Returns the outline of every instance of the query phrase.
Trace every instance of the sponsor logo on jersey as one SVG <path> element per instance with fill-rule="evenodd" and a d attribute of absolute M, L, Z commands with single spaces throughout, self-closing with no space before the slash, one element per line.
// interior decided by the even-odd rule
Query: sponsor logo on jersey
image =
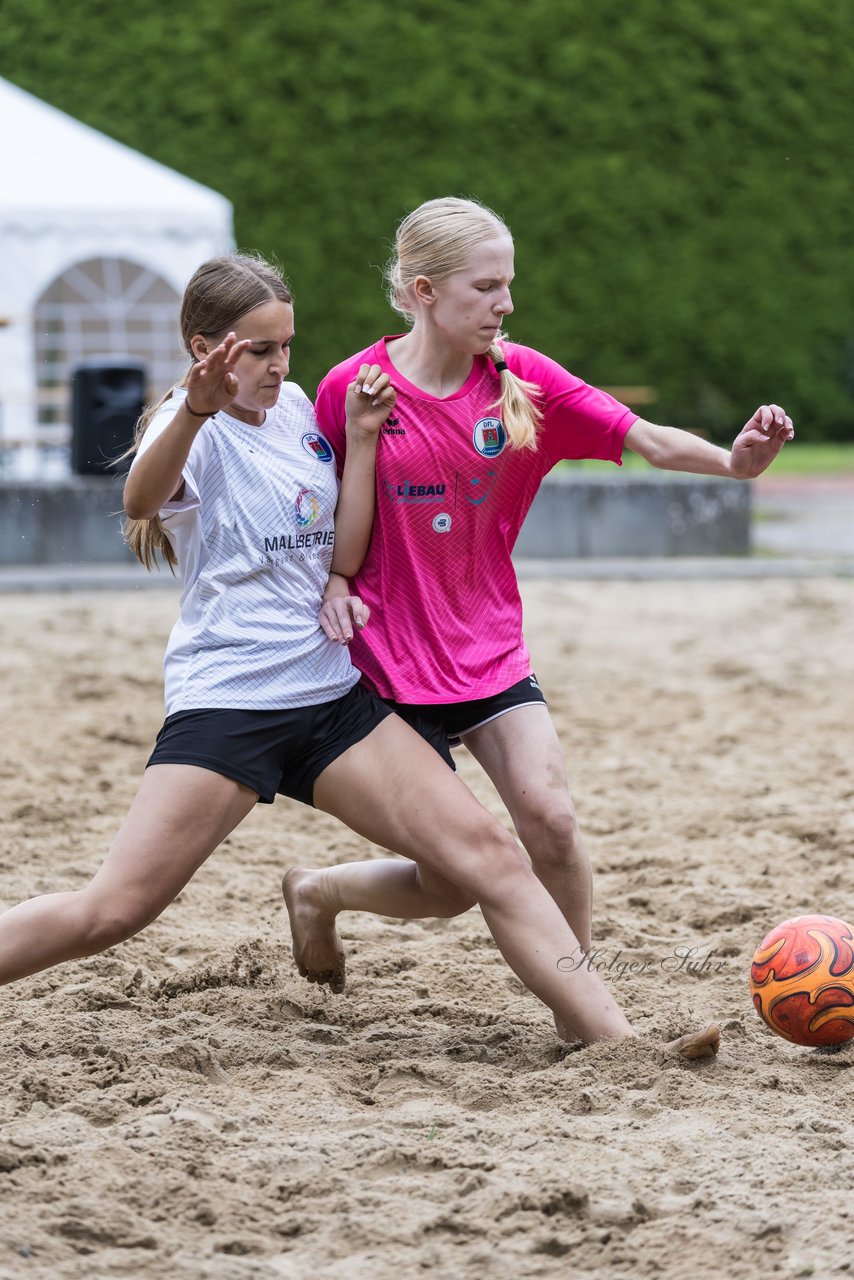
<path fill-rule="evenodd" d="M 385 495 L 396 504 L 419 504 L 442 503 L 446 490 L 445 483 L 425 484 L 417 484 L 407 480 L 402 482 L 384 482 Z"/>
<path fill-rule="evenodd" d="M 303 489 L 298 493 L 295 503 L 296 524 L 301 528 L 307 528 L 314 524 L 320 516 L 320 505 L 317 495 L 311 489 Z"/>
<path fill-rule="evenodd" d="M 321 462 L 330 463 L 333 459 L 333 452 L 327 440 L 318 433 L 313 432 L 303 434 L 301 438 L 301 444 L 305 451 Z"/>
<path fill-rule="evenodd" d="M 432 525 L 433 530 L 438 533 L 446 533 L 450 531 L 452 523 L 452 519 L 450 513 L 440 513 L 433 518 Z"/>
<path fill-rule="evenodd" d="M 507 434 L 502 422 L 498 418 L 489 417 L 478 420 L 473 431 L 473 444 L 478 453 L 485 457 L 491 458 L 496 456 L 503 451 L 507 443 Z"/>
<path fill-rule="evenodd" d="M 488 470 L 484 476 L 478 476 L 470 477 L 469 482 L 471 489 L 465 495 L 466 501 L 473 505 L 482 505 L 487 499 L 490 489 L 497 474 L 496 470 Z"/>
<path fill-rule="evenodd" d="M 406 432 L 404 428 L 400 427 L 400 418 L 391 414 L 382 427 L 382 435 L 406 436 Z"/>
<path fill-rule="evenodd" d="M 264 537 L 264 552 L 268 555 L 272 552 L 281 552 L 321 547 L 330 547 L 334 545 L 334 530 L 322 530 L 308 533 L 273 535 Z"/>

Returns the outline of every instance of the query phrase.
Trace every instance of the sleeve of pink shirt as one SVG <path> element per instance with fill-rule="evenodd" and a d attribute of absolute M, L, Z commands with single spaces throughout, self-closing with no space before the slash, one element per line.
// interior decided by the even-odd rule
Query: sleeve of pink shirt
<path fill-rule="evenodd" d="M 596 459 L 612 461 L 621 466 L 623 443 L 626 434 L 638 417 L 631 410 L 608 394 L 586 383 L 553 360 L 530 348 L 508 343 L 504 350 L 509 368 L 518 376 L 539 386 L 542 393 L 539 403 L 544 415 L 539 442 L 553 464 L 562 459 Z"/>

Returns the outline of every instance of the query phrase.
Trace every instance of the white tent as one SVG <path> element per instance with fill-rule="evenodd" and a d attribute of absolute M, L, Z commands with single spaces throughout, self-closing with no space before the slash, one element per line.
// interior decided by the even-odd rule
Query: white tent
<path fill-rule="evenodd" d="M 75 363 L 105 357 L 132 357 L 148 364 L 154 385 L 170 378 L 181 363 L 177 326 L 178 302 L 186 280 L 203 259 L 233 248 L 232 207 L 224 197 L 95 131 L 0 78 L 0 384 L 0 445 L 7 475 L 32 474 L 38 462 L 38 446 L 62 441 L 68 434 L 68 376 Z"/>

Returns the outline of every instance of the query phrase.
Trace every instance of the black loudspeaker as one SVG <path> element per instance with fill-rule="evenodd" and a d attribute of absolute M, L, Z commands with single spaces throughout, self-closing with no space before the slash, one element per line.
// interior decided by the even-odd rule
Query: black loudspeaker
<path fill-rule="evenodd" d="M 136 423 L 144 408 L 146 374 L 145 365 L 128 362 L 103 362 L 78 365 L 71 377 L 71 468 L 75 474 L 114 474 L 128 469 L 131 459 L 120 457 L 133 443 Z"/>

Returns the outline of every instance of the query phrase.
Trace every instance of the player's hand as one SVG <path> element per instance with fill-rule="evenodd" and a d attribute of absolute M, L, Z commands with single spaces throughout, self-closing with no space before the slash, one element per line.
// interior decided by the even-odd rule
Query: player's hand
<path fill-rule="evenodd" d="M 738 435 L 731 448 L 730 463 L 733 476 L 740 479 L 750 479 L 762 474 L 776 457 L 786 442 L 793 438 L 794 432 L 792 421 L 780 406 L 771 404 L 760 406 Z"/>
<path fill-rule="evenodd" d="M 370 608 L 357 596 L 348 595 L 329 598 L 324 601 L 319 616 L 320 625 L 327 636 L 333 641 L 346 646 L 352 640 L 354 631 L 361 631 L 368 623 L 370 616 Z"/>
<path fill-rule="evenodd" d="M 364 439 L 376 440 L 383 424 L 396 402 L 396 394 L 388 376 L 377 364 L 369 365 L 365 363 L 360 366 L 356 379 L 348 386 L 345 401 L 346 429 L 348 437 L 355 435 Z"/>
<path fill-rule="evenodd" d="M 207 413 L 214 414 L 233 402 L 239 390 L 239 382 L 235 371 L 235 367 L 241 355 L 251 344 L 251 339 L 237 340 L 235 333 L 231 331 L 221 344 L 215 348 L 202 360 L 194 364 L 189 375 L 187 384 L 188 402 L 197 414 Z"/>

